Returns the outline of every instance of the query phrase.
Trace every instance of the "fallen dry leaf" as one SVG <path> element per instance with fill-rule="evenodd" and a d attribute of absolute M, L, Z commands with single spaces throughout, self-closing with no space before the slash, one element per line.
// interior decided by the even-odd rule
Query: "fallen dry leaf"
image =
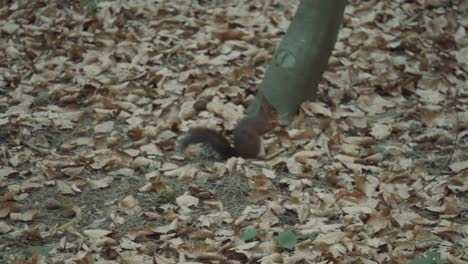
<path fill-rule="evenodd" d="M 175 1 L 3 1 L 0 12 L 0 263 L 326 263 L 409 263 L 431 252 L 439 253 L 443 263 L 466 263 L 467 234 L 466 221 L 468 108 L 466 19 L 467 7 L 463 1 L 434 0 L 420 1 L 349 1 L 334 49 L 319 85 L 317 96 L 304 103 L 291 124 L 284 124 L 262 138 L 266 155 L 256 159 L 231 158 L 227 161 L 192 159 L 179 151 L 177 142 L 189 128 L 201 126 L 216 129 L 232 140 L 232 130 L 253 100 L 300 1 Z M 276 236 L 290 229 L 299 239 L 292 250 L 283 249 L 276 241 Z M 40 252 L 25 259 L 25 244 Z"/>

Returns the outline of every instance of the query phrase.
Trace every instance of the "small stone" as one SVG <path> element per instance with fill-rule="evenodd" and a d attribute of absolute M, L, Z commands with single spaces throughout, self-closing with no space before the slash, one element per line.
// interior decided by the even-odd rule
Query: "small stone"
<path fill-rule="evenodd" d="M 62 208 L 62 204 L 58 201 L 52 198 L 48 198 L 45 202 L 45 206 L 44 206 L 45 208 L 50 210 L 54 210 Z"/>

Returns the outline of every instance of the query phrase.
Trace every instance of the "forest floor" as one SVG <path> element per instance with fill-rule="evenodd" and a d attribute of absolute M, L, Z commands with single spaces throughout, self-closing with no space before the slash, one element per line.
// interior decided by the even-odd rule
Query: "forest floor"
<path fill-rule="evenodd" d="M 256 160 L 230 159 L 224 162 L 189 158 L 177 151 L 177 142 L 191 126 L 206 126 L 225 131 L 228 136 L 250 102 L 297 8 L 298 1 L 255 0 L 217 1 L 208 0 L 188 1 L 117 1 L 4 1 L 0 10 L 0 263 L 380 263 L 468 263 L 468 58 L 468 3 L 464 1 L 355 1 L 347 6 L 343 24 L 315 101 L 304 103 L 294 120 L 264 137 L 265 156 Z"/>

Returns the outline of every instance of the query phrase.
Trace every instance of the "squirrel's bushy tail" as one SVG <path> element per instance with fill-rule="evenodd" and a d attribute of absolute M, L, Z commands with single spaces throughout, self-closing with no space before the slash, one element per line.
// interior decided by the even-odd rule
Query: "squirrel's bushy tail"
<path fill-rule="evenodd" d="M 230 145 L 228 140 L 220 133 L 214 130 L 208 128 L 198 127 L 189 130 L 185 136 L 180 142 L 180 149 L 185 150 L 189 145 L 196 144 L 203 144 L 205 147 L 210 148 L 220 155 L 222 159 L 227 159 L 234 156 L 237 156 L 237 151 Z"/>

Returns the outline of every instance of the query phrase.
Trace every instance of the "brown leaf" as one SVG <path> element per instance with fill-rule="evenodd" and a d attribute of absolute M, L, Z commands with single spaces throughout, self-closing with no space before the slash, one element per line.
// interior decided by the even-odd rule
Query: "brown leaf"
<path fill-rule="evenodd" d="M 150 192 L 154 191 L 158 193 L 162 193 L 167 191 L 166 185 L 162 182 L 159 176 L 157 176 L 151 180 L 151 182 L 140 188 L 139 191 L 144 192 Z"/>

